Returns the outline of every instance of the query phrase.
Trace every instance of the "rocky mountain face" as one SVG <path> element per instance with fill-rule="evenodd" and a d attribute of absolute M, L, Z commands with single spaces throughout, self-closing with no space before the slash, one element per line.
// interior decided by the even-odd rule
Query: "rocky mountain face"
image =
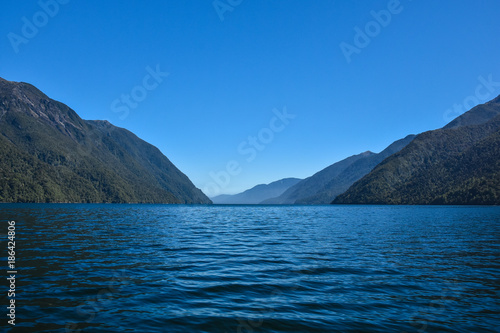
<path fill-rule="evenodd" d="M 32 85 L 25 83 L 11 82 L 0 78 L 0 202 L 64 202 L 109 203 L 212 203 L 203 193 L 155 147 L 142 140 L 129 131 L 114 126 L 106 121 L 87 121 L 80 118 L 77 113 L 67 106 L 48 97 Z"/>

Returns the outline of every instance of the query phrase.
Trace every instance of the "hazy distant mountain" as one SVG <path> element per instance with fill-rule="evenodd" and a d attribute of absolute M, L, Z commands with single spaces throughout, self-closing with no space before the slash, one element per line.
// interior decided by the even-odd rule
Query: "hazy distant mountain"
<path fill-rule="evenodd" d="M 416 136 L 414 135 L 408 135 L 406 138 L 394 142 L 381 152 L 377 154 L 371 154 L 359 159 L 351 164 L 346 168 L 337 176 L 325 184 L 315 195 L 305 198 L 298 199 L 295 203 L 300 204 L 329 204 L 338 195 L 344 192 L 355 182 L 367 174 L 377 165 L 385 159 L 395 153 L 399 151 L 410 143 Z"/>
<path fill-rule="evenodd" d="M 297 200 L 307 198 L 316 194 L 330 181 L 338 176 L 349 166 L 360 159 L 374 155 L 374 153 L 369 151 L 349 157 L 332 165 L 301 181 L 287 190 L 279 196 L 263 201 L 262 204 L 295 204 Z"/>
<path fill-rule="evenodd" d="M 122 203 L 129 202 L 152 203 L 211 203 L 209 199 L 155 147 L 142 140 L 127 130 L 113 126 L 107 121 L 84 121 L 69 107 L 48 97 L 32 85 L 25 83 L 10 82 L 0 78 L 0 202 L 103 202 Z"/>
<path fill-rule="evenodd" d="M 279 180 L 266 185 L 264 184 L 258 185 L 250 189 L 238 194 L 232 195 L 220 195 L 212 198 L 213 203 L 218 204 L 258 204 L 263 201 L 267 199 L 275 197 L 280 195 L 292 186 L 298 183 L 302 179 L 292 178 L 284 178 L 286 179 Z"/>
<path fill-rule="evenodd" d="M 372 171 L 335 199 L 332 203 L 346 204 L 500 204 L 500 96 L 485 104 L 479 105 L 457 118 L 441 129 L 426 132 L 419 135 L 407 146 L 398 153 L 385 160 Z"/>

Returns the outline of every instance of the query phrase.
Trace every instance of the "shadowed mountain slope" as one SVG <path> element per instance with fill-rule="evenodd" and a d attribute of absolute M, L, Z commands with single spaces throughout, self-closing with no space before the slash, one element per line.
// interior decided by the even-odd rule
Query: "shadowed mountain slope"
<path fill-rule="evenodd" d="M 264 184 L 258 185 L 250 189 L 238 194 L 232 195 L 220 195 L 212 198 L 213 204 L 258 204 L 263 201 L 268 199 L 276 197 L 280 195 L 289 188 L 294 185 L 301 181 L 301 179 L 293 178 L 284 178 L 286 179 L 279 180 L 266 185 Z"/>
<path fill-rule="evenodd" d="M 332 202 L 338 204 L 443 204 L 500 205 L 500 98 L 498 97 L 490 102 L 477 106 L 454 120 L 441 129 L 426 132 L 419 135 L 406 147 L 382 162 L 371 172 L 357 182 L 344 193 L 339 196 Z"/>
<path fill-rule="evenodd" d="M 262 204 L 295 204 L 297 200 L 309 197 L 315 195 L 318 191 L 324 187 L 324 185 L 341 174 L 349 166 L 360 159 L 374 155 L 374 153 L 368 151 L 366 152 L 352 156 L 333 164 L 311 176 L 303 180 L 291 187 L 278 197 L 263 201 Z"/>
<path fill-rule="evenodd" d="M 25 83 L 11 82 L 0 78 L 0 202 L 60 202 L 127 203 L 131 202 L 146 203 L 212 203 L 203 193 L 155 147 L 142 140 L 127 130 L 113 126 L 108 121 L 84 121 L 69 107 L 48 97 L 32 85 Z"/>
<path fill-rule="evenodd" d="M 338 195 L 344 192 L 354 183 L 370 172 L 373 168 L 385 159 L 395 153 L 399 151 L 411 142 L 415 137 L 415 135 L 409 135 L 406 137 L 394 142 L 381 152 L 377 154 L 371 154 L 356 161 L 350 165 L 337 176 L 331 180 L 325 185 L 313 196 L 297 200 L 296 203 L 301 204 L 328 204 Z"/>

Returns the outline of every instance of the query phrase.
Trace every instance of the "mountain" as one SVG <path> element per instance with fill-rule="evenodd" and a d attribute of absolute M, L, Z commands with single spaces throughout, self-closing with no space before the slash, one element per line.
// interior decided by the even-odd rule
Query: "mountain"
<path fill-rule="evenodd" d="M 447 129 L 456 128 L 473 125 L 480 125 L 486 123 L 500 114 L 500 110 L 499 106 L 500 102 L 500 96 L 497 96 L 496 98 L 486 103 L 477 106 L 473 108 L 469 111 L 459 116 L 442 128 Z"/>
<path fill-rule="evenodd" d="M 232 195 L 220 195 L 212 198 L 213 203 L 218 204 L 258 204 L 263 201 L 280 195 L 289 188 L 294 185 L 298 183 L 302 179 L 292 178 L 284 178 L 286 179 L 279 180 L 266 185 L 264 184 L 258 185 L 250 189 L 238 194 Z"/>
<path fill-rule="evenodd" d="M 325 184 L 315 195 L 308 197 L 296 200 L 296 204 L 329 204 L 337 196 L 344 192 L 353 184 L 371 171 L 378 164 L 388 157 L 399 151 L 410 143 L 416 136 L 414 135 L 410 135 L 394 142 L 381 152 L 376 154 L 371 154 L 357 160 L 346 168 L 337 176 Z"/>
<path fill-rule="evenodd" d="M 385 160 L 332 202 L 338 204 L 470 204 L 500 205 L 500 96 L 489 102 L 477 106 L 454 120 L 441 129 L 425 132 L 419 135 L 405 148 Z"/>
<path fill-rule="evenodd" d="M 374 153 L 368 151 L 357 155 L 351 156 L 332 165 L 301 181 L 287 190 L 282 194 L 280 196 L 263 201 L 262 204 L 295 204 L 297 200 L 309 197 L 314 195 L 327 183 L 341 174 L 349 166 L 360 159 L 374 155 Z"/>
<path fill-rule="evenodd" d="M 108 203 L 212 203 L 205 195 L 155 147 L 142 140 L 127 130 L 113 126 L 108 121 L 87 121 L 82 119 L 69 107 L 48 97 L 32 85 L 25 83 L 11 82 L 0 78 L 0 202 L 63 202 Z"/>
<path fill-rule="evenodd" d="M 264 204 L 329 204 L 338 195 L 345 191 L 356 181 L 368 173 L 378 164 L 384 159 L 400 150 L 413 140 L 414 135 L 409 135 L 403 139 L 396 141 L 379 153 L 374 153 L 369 151 L 349 157 L 330 166 L 303 180 L 290 188 L 281 195 L 275 198 L 269 199 L 262 202 Z"/>

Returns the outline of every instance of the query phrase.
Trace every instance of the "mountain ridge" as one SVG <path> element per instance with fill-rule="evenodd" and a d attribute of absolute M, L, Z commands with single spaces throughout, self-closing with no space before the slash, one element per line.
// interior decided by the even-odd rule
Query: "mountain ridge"
<path fill-rule="evenodd" d="M 301 181 L 301 179 L 295 178 L 286 178 L 267 184 L 260 184 L 253 187 L 243 192 L 233 195 L 221 195 L 211 198 L 214 204 L 258 204 L 263 201 L 273 197 L 281 195 L 285 191 L 292 186 Z"/>
<path fill-rule="evenodd" d="M 0 78 L 0 202 L 101 202 L 124 203 L 212 203 L 203 193 L 155 147 L 144 141 L 128 130 L 114 126 L 106 121 L 83 120 L 68 106 L 49 97 L 32 85 L 21 82 L 13 82 Z"/>
<path fill-rule="evenodd" d="M 329 204 L 338 195 L 344 192 L 354 183 L 368 173 L 377 165 L 390 156 L 399 151 L 411 142 L 416 136 L 416 135 L 411 134 L 402 139 L 396 140 L 379 153 L 373 153 L 373 154 L 360 159 L 351 164 L 336 177 L 331 180 L 327 183 L 313 196 L 298 200 L 294 203 L 301 204 Z"/>
<path fill-rule="evenodd" d="M 408 146 L 385 160 L 364 177 L 354 184 L 344 193 L 335 198 L 332 203 L 339 204 L 467 204 L 475 205 L 480 204 L 500 205 L 500 96 L 488 102 L 477 106 L 455 119 L 441 129 L 427 131 L 418 135 Z"/>
<path fill-rule="evenodd" d="M 359 159 L 375 154 L 370 151 L 365 151 L 365 152 L 355 155 L 350 156 L 323 169 L 311 176 L 301 181 L 287 190 L 280 196 L 263 201 L 261 204 L 295 204 L 296 200 L 313 195 L 317 193 L 318 184 L 323 184 L 337 176 L 350 165 Z"/>

